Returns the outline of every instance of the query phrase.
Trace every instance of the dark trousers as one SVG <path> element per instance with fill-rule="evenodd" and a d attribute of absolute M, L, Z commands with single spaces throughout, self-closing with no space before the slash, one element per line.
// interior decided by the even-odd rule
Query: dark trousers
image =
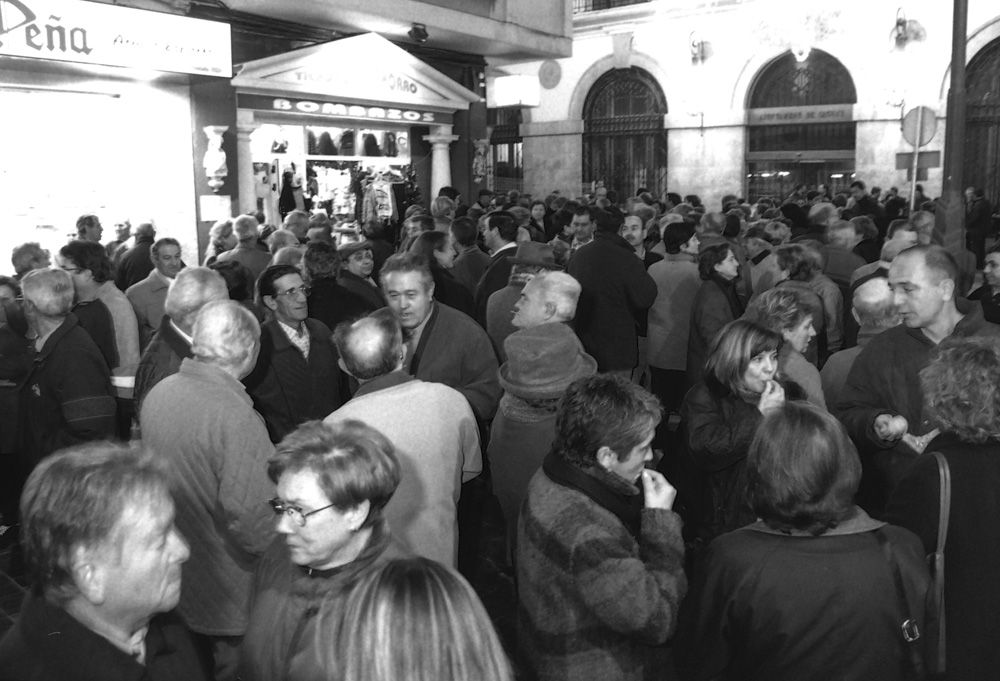
<path fill-rule="evenodd" d="M 985 244 L 987 235 L 985 232 L 971 231 L 966 231 L 966 245 L 967 249 L 974 253 L 976 258 L 976 265 L 977 269 L 982 270 L 985 264 Z"/>

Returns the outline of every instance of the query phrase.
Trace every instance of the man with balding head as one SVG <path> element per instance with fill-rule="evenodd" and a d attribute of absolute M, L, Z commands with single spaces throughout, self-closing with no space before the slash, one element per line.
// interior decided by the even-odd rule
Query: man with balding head
<path fill-rule="evenodd" d="M 192 334 L 192 357 L 183 359 L 178 372 L 157 384 L 146 397 L 140 417 L 143 440 L 165 462 L 177 508 L 177 526 L 190 544 L 191 556 L 186 568 L 178 610 L 187 624 L 213 652 L 217 679 L 234 679 L 238 648 L 247 623 L 252 578 L 257 559 L 274 537 L 272 514 L 266 503 L 273 489 L 266 475 L 267 461 L 275 453 L 262 418 L 253 408 L 251 400 L 240 381 L 254 368 L 260 344 L 260 326 L 251 312 L 235 301 L 224 300 L 207 303 L 197 315 Z"/>
<path fill-rule="evenodd" d="M 889 269 L 888 282 L 902 323 L 876 336 L 862 350 L 851 368 L 837 410 L 863 458 L 870 457 L 862 490 L 874 495 L 867 502 L 875 512 L 880 512 L 887 493 L 905 471 L 912 459 L 921 454 L 937 432 L 925 418 L 919 372 L 927 365 L 932 349 L 949 336 L 1000 336 L 1000 327 L 984 320 L 980 306 L 956 296 L 957 265 L 951 255 L 941 247 L 919 245 L 901 252 L 893 261 Z"/>
<path fill-rule="evenodd" d="M 122 254 L 118 260 L 116 266 L 115 285 L 123 292 L 133 285 L 141 281 L 155 268 L 151 255 L 151 249 L 155 240 L 156 232 L 153 223 L 147 221 L 138 225 L 135 230 L 135 243 Z"/>
<path fill-rule="evenodd" d="M 253 215 L 241 215 L 233 221 L 233 230 L 238 242 L 234 248 L 219 255 L 217 261 L 222 262 L 232 260 L 241 264 L 249 270 L 252 276 L 252 281 L 254 283 L 270 262 L 271 254 L 260 247 L 258 241 L 258 232 L 259 224 Z"/>
<path fill-rule="evenodd" d="M 358 321 L 339 325 L 334 336 L 342 368 L 358 380 L 360 386 L 354 398 L 325 418 L 325 422 L 332 424 L 351 419 L 359 420 L 382 432 L 393 444 L 402 469 L 401 483 L 384 511 L 395 536 L 405 541 L 415 553 L 454 567 L 456 563 L 458 534 L 457 507 L 462 483 L 476 477 L 483 469 L 476 419 L 465 397 L 459 392 L 440 383 L 425 382 L 408 375 L 402 368 L 405 355 L 401 328 L 391 310 L 383 308 Z"/>
<path fill-rule="evenodd" d="M 164 305 L 165 315 L 160 319 L 159 327 L 142 355 L 136 373 L 134 397 L 138 412 L 142 407 L 143 399 L 159 381 L 177 372 L 184 358 L 192 357 L 191 348 L 191 336 L 197 314 L 206 303 L 228 299 L 228 292 L 224 279 L 217 272 L 205 267 L 186 268 L 177 274 L 168 290 Z"/>
<path fill-rule="evenodd" d="M 74 287 L 69 274 L 61 270 L 32 270 L 21 281 L 25 316 L 30 330 L 35 337 L 34 348 L 37 353 L 30 372 L 21 385 L 20 398 L 19 450 L 25 472 L 54 451 L 75 444 L 112 437 L 115 430 L 116 405 L 107 362 L 87 332 L 80 327 L 75 316 L 70 312 L 74 297 Z"/>
<path fill-rule="evenodd" d="M 301 245 L 307 243 L 307 234 L 310 224 L 310 217 L 308 213 L 302 210 L 293 210 L 285 216 L 282 228 L 293 233 Z"/>
<path fill-rule="evenodd" d="M 852 286 L 852 301 L 851 314 L 859 326 L 856 346 L 838 351 L 828 358 L 821 371 L 823 394 L 828 405 L 836 405 L 839 399 L 849 372 L 856 358 L 871 339 L 882 332 L 899 324 L 900 319 L 893 300 L 893 295 L 885 275 L 876 273 Z"/>

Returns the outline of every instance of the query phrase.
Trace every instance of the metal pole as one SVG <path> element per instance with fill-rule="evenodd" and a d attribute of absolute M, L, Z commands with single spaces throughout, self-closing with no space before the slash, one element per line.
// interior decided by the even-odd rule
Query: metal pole
<path fill-rule="evenodd" d="M 935 238 L 953 253 L 960 254 L 965 250 L 964 235 L 965 210 L 962 185 L 963 179 L 964 148 L 966 121 L 966 50 L 968 6 L 967 0 L 954 0 L 951 73 L 947 103 L 942 196 L 942 204 L 936 212 Z"/>
<path fill-rule="evenodd" d="M 917 115 L 916 136 L 913 146 L 913 152 L 912 169 L 910 193 L 910 212 L 912 213 L 915 209 L 915 195 L 917 180 L 917 174 L 919 166 L 919 150 L 923 143 L 922 133 L 923 117 L 923 106 L 917 106 Z"/>

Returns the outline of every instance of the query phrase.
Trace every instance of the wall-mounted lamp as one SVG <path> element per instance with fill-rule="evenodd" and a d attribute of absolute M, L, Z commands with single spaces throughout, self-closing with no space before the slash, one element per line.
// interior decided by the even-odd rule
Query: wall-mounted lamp
<path fill-rule="evenodd" d="M 896 46 L 900 48 L 904 47 L 909 38 L 907 28 L 907 21 L 905 13 L 901 6 L 897 11 L 895 25 L 893 30 Z"/>
<path fill-rule="evenodd" d="M 707 42 L 696 31 L 692 31 L 689 37 L 692 64 L 703 63 L 708 56 Z"/>
<path fill-rule="evenodd" d="M 429 35 L 425 25 L 420 23 L 413 23 L 407 34 L 412 40 L 420 44 L 425 43 L 428 39 Z"/>
<path fill-rule="evenodd" d="M 206 173 L 207 185 L 217 194 L 223 186 L 228 175 L 227 160 L 226 154 L 222 147 L 224 134 L 230 126 L 205 126 L 203 130 L 207 138 L 208 143 L 203 160 L 203 167 Z"/>

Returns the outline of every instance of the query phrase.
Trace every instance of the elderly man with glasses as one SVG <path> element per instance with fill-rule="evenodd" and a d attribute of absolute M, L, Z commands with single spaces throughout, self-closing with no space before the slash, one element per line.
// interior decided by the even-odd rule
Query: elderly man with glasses
<path fill-rule="evenodd" d="M 276 443 L 304 421 L 324 418 L 342 404 L 342 380 L 331 338 L 333 333 L 324 323 L 308 317 L 308 295 L 310 291 L 297 268 L 289 265 L 276 265 L 268 268 L 261 274 L 257 284 L 260 300 L 270 312 L 271 319 L 263 324 L 261 330 L 261 348 L 256 367 L 244 382 L 257 410 L 264 417 L 272 442 Z"/>
<path fill-rule="evenodd" d="M 157 383 L 145 398 L 140 417 L 143 442 L 166 462 L 177 505 L 177 524 L 190 544 L 191 557 L 186 567 L 179 607 L 182 616 L 214 658 L 216 679 L 234 679 L 238 647 L 247 624 L 247 607 L 256 560 L 275 536 L 266 500 L 271 491 L 266 474 L 266 463 L 274 451 L 262 417 L 253 410 L 251 399 L 240 382 L 254 366 L 259 348 L 260 327 L 254 315 L 237 302 L 226 300 L 209 302 L 199 312 L 193 327 L 191 350 L 194 357 L 183 359 L 178 372 Z"/>

